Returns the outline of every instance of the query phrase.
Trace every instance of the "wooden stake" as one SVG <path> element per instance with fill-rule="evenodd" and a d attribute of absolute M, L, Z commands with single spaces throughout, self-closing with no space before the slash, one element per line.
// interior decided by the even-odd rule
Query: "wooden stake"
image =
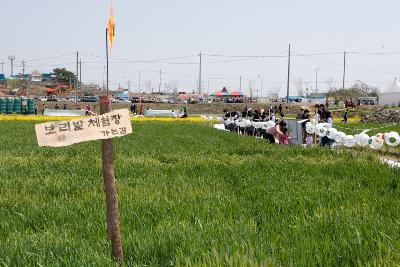
<path fill-rule="evenodd" d="M 115 261 L 122 263 L 123 259 L 123 253 L 120 229 L 120 225 L 118 205 L 118 197 L 115 180 L 113 161 L 113 148 L 112 139 L 106 139 L 102 141 L 102 160 L 103 168 L 104 186 L 106 197 L 107 232 L 108 237 L 111 241 L 112 249 L 112 256 Z M 110 112 L 111 103 L 111 99 L 107 96 L 100 96 L 100 114 Z"/>

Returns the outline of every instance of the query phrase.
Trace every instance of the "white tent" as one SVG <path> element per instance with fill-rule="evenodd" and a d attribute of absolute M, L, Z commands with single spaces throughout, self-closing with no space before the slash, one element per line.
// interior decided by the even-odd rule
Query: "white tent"
<path fill-rule="evenodd" d="M 387 105 L 391 106 L 395 105 L 396 106 L 400 105 L 400 83 L 398 79 L 396 78 L 392 84 L 388 87 L 388 89 L 379 95 L 379 104 L 382 105 Z"/>

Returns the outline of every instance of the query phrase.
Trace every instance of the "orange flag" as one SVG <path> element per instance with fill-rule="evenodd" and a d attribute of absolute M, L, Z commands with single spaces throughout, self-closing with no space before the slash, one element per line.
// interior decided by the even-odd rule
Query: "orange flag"
<path fill-rule="evenodd" d="M 110 4 L 109 16 L 107 28 L 108 29 L 109 47 L 111 53 L 112 45 L 113 47 L 113 42 L 115 34 L 115 20 L 114 20 L 112 4 Z"/>

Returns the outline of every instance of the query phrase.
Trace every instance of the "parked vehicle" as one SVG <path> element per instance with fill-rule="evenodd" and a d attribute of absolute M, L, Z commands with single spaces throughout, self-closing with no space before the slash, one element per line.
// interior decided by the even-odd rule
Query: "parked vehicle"
<path fill-rule="evenodd" d="M 96 102 L 98 101 L 98 97 L 94 96 L 84 96 L 82 97 L 81 98 L 81 102 Z"/>

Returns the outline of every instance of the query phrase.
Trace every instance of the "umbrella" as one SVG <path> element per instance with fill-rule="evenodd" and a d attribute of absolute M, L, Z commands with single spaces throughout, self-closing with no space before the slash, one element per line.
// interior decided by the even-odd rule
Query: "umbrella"
<path fill-rule="evenodd" d="M 244 96 L 243 92 L 235 91 L 234 90 L 231 94 L 231 96 L 240 97 Z"/>
<path fill-rule="evenodd" d="M 220 97 L 228 95 L 226 94 L 228 93 L 221 91 L 220 92 L 216 92 L 215 95 L 216 96 Z"/>

